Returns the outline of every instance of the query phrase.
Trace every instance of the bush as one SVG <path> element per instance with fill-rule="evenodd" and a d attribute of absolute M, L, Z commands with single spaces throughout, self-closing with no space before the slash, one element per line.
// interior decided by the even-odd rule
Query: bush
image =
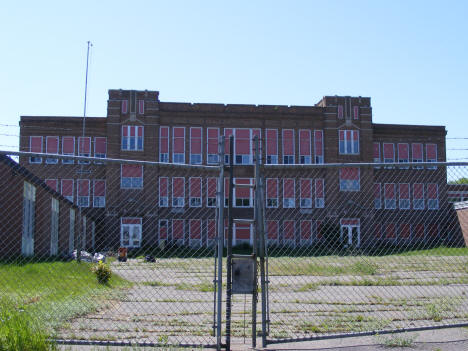
<path fill-rule="evenodd" d="M 99 283 L 103 284 L 107 284 L 111 278 L 112 272 L 109 265 L 101 261 L 100 260 L 97 264 L 92 266 L 92 270 L 95 274 Z"/>

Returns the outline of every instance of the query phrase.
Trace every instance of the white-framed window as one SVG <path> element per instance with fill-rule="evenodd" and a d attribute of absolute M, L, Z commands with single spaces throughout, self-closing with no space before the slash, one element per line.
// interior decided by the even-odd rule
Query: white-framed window
<path fill-rule="evenodd" d="M 311 243 L 313 239 L 313 224 L 312 220 L 301 220 L 300 223 L 300 239 L 301 243 Z"/>
<path fill-rule="evenodd" d="M 344 116 L 343 111 L 343 105 L 338 105 L 337 108 L 337 116 L 339 119 L 343 119 Z"/>
<path fill-rule="evenodd" d="M 392 143 L 383 143 L 383 151 L 384 163 L 394 163 L 395 161 L 395 157 L 394 144 Z M 387 166 L 384 168 L 388 168 L 389 169 L 394 167 L 392 166 Z"/>
<path fill-rule="evenodd" d="M 395 185 L 394 183 L 385 183 L 384 185 L 384 189 L 385 209 L 395 209 L 396 207 Z"/>
<path fill-rule="evenodd" d="M 299 160 L 300 164 L 311 164 L 312 162 L 311 138 L 311 131 L 307 129 L 302 129 L 300 130 L 299 131 Z"/>
<path fill-rule="evenodd" d="M 234 162 L 236 164 L 244 164 L 244 165 L 252 163 L 252 155 L 251 153 L 252 147 L 251 143 L 252 139 L 252 129 L 235 128 L 234 131 L 234 151 L 235 155 Z"/>
<path fill-rule="evenodd" d="M 189 219 L 189 246 L 199 246 L 201 245 L 202 237 L 202 219 Z"/>
<path fill-rule="evenodd" d="M 412 161 L 415 162 L 420 163 L 418 162 L 423 162 L 423 144 L 421 143 L 414 143 L 411 145 L 412 149 Z M 420 166 L 413 166 L 414 169 L 421 169 L 424 167 Z"/>
<path fill-rule="evenodd" d="M 207 163 L 210 164 L 218 164 L 219 160 L 218 155 L 218 150 L 219 132 L 219 128 L 207 128 Z"/>
<path fill-rule="evenodd" d="M 160 126 L 159 131 L 159 162 L 162 162 L 169 163 L 169 127 L 165 126 Z"/>
<path fill-rule="evenodd" d="M 437 145 L 435 144 L 426 144 L 426 161 L 429 162 L 437 162 Z M 435 169 L 438 167 L 434 166 L 427 166 L 427 169 Z"/>
<path fill-rule="evenodd" d="M 42 153 L 43 151 L 43 137 L 41 136 L 30 136 L 30 152 L 38 153 Z M 42 163 L 42 158 L 37 156 L 31 156 L 29 160 L 30 163 L 37 164 Z"/>
<path fill-rule="evenodd" d="M 209 219 L 207 220 L 206 221 L 207 243 L 207 246 L 212 246 L 216 243 L 215 242 L 217 236 L 217 232 L 216 221 L 215 219 Z"/>
<path fill-rule="evenodd" d="M 424 184 L 420 183 L 416 183 L 414 184 L 413 185 L 413 209 L 418 210 L 422 210 L 425 208 L 424 199 Z"/>
<path fill-rule="evenodd" d="M 143 141 L 144 133 L 143 126 L 123 125 L 122 128 L 122 135 L 121 150 L 126 151 L 143 151 Z"/>
<path fill-rule="evenodd" d="M 294 135 L 294 130 L 292 129 L 283 129 L 282 132 L 283 157 L 283 164 L 294 164 L 295 162 L 295 151 L 294 142 L 295 144 Z"/>
<path fill-rule="evenodd" d="M 56 179 L 46 179 L 45 182 L 50 188 L 57 192 L 58 192 L 58 180 Z"/>
<path fill-rule="evenodd" d="M 121 114 L 127 114 L 128 112 L 128 100 L 122 100 L 121 103 Z"/>
<path fill-rule="evenodd" d="M 276 178 L 267 178 L 266 181 L 266 207 L 269 208 L 277 208 L 278 206 L 278 179 Z"/>
<path fill-rule="evenodd" d="M 249 207 L 253 207 L 253 187 L 242 187 L 234 186 L 234 207 L 242 207 L 246 208 Z M 234 184 L 245 185 L 253 185 L 253 178 L 234 178 Z"/>
<path fill-rule="evenodd" d="M 93 207 L 101 208 L 105 207 L 106 191 L 106 181 L 104 180 L 96 180 L 96 178 L 93 182 Z"/>
<path fill-rule="evenodd" d="M 58 154 L 59 152 L 59 137 L 57 136 L 47 136 L 46 139 L 46 153 L 51 154 Z M 45 161 L 46 164 L 55 164 L 59 163 L 57 158 L 53 158 L 47 157 Z"/>
<path fill-rule="evenodd" d="M 277 129 L 266 129 L 265 133 L 266 135 L 266 164 L 277 164 L 278 162 L 278 133 Z"/>
<path fill-rule="evenodd" d="M 168 240 L 169 230 L 169 220 L 167 219 L 159 219 L 159 229 L 158 227 L 159 240 Z"/>
<path fill-rule="evenodd" d="M 202 164 L 202 128 L 200 127 L 191 127 L 190 130 L 190 163 L 193 164 Z"/>
<path fill-rule="evenodd" d="M 140 114 L 144 114 L 144 100 L 138 100 L 138 113 Z"/>
<path fill-rule="evenodd" d="M 169 178 L 167 177 L 159 177 L 159 207 L 168 207 L 169 205 L 169 201 L 168 203 L 169 197 Z"/>
<path fill-rule="evenodd" d="M 315 179 L 315 208 L 324 208 L 325 206 L 325 189 L 324 179 Z"/>
<path fill-rule="evenodd" d="M 284 220 L 283 223 L 283 241 L 285 244 L 294 245 L 295 243 L 295 221 L 293 220 Z"/>
<path fill-rule="evenodd" d="M 134 217 L 121 217 L 121 246 L 129 248 L 137 248 L 141 246 L 142 234 L 142 218 Z"/>
<path fill-rule="evenodd" d="M 398 149 L 398 162 L 401 163 L 408 163 L 409 161 L 409 145 L 406 143 L 398 143 L 397 147 Z M 409 167 L 404 167 L 407 168 Z"/>
<path fill-rule="evenodd" d="M 314 143 L 315 163 L 318 164 L 323 164 L 324 162 L 324 157 L 323 136 L 323 130 L 314 130 Z"/>
<path fill-rule="evenodd" d="M 373 162 L 376 163 L 381 163 L 381 159 L 380 144 L 379 142 L 374 142 L 373 145 Z M 381 167 L 376 166 L 375 168 L 377 169 Z"/>
<path fill-rule="evenodd" d="M 35 215 L 36 188 L 35 186 L 28 182 L 24 182 L 23 187 L 23 220 L 21 252 L 23 256 L 30 256 L 34 254 Z"/>
<path fill-rule="evenodd" d="M 399 208 L 402 209 L 410 209 L 410 185 L 407 183 L 399 183 Z"/>
<path fill-rule="evenodd" d="M 200 177 L 192 177 L 190 178 L 189 179 L 189 207 L 201 207 L 202 203 L 202 178 Z"/>
<path fill-rule="evenodd" d="M 78 178 L 77 183 L 77 184 L 78 206 L 83 207 L 89 207 L 90 203 L 89 204 L 90 194 L 90 180 L 88 179 L 79 179 Z"/>
<path fill-rule="evenodd" d="M 340 130 L 339 133 L 339 153 L 344 155 L 347 154 L 359 154 L 359 131 L 357 130 Z"/>
<path fill-rule="evenodd" d="M 359 106 L 353 106 L 353 118 L 354 120 L 358 120 L 359 118 Z"/>
<path fill-rule="evenodd" d="M 185 226 L 185 221 L 182 219 L 173 219 L 172 222 L 172 240 L 177 243 L 182 244 L 184 240 Z"/>
<path fill-rule="evenodd" d="M 107 156 L 107 138 L 105 137 L 95 137 L 94 140 L 94 157 L 99 158 L 106 158 Z M 103 163 L 99 161 L 95 161 L 96 164 L 101 164 Z"/>
<path fill-rule="evenodd" d="M 185 127 L 173 127 L 172 132 L 173 130 L 173 163 L 185 163 Z"/>
<path fill-rule="evenodd" d="M 399 226 L 399 235 L 400 239 L 406 240 L 410 239 L 411 235 L 411 225 L 408 223 L 400 223 Z"/>
<path fill-rule="evenodd" d="M 266 223 L 266 232 L 267 238 L 269 242 L 278 242 L 279 238 L 279 221 L 277 220 L 267 220 Z"/>
<path fill-rule="evenodd" d="M 184 207 L 185 205 L 185 178 L 183 177 L 173 177 L 172 180 L 172 207 Z"/>
<path fill-rule="evenodd" d="M 59 202 L 56 198 L 52 198 L 51 205 L 51 215 L 50 238 L 50 255 L 55 257 L 58 253 L 58 243 L 59 221 Z"/>
<path fill-rule="evenodd" d="M 359 191 L 360 189 L 360 169 L 356 167 L 349 167 L 347 168 L 340 168 L 339 172 L 340 184 L 340 191 Z"/>
<path fill-rule="evenodd" d="M 75 154 L 75 137 L 71 136 L 66 136 L 62 137 L 62 154 L 65 155 L 74 156 Z M 72 159 L 62 159 L 62 163 L 65 164 L 74 164 L 74 160 Z"/>
<path fill-rule="evenodd" d="M 61 182 L 61 194 L 67 199 L 72 202 L 74 201 L 74 195 L 73 197 L 74 191 L 74 180 L 72 179 L 62 179 Z"/>
<path fill-rule="evenodd" d="M 381 200 L 381 184 L 379 183 L 374 183 L 374 209 L 381 209 L 382 205 Z"/>
<path fill-rule="evenodd" d="M 312 208 L 312 179 L 307 178 L 307 179 L 302 178 L 301 180 L 300 178 L 300 207 L 303 208 Z"/>
<path fill-rule="evenodd" d="M 122 164 L 121 167 L 121 189 L 143 189 L 143 166 L 136 164 Z"/>
<path fill-rule="evenodd" d="M 233 134 L 234 129 L 230 128 L 224 128 L 225 144 L 225 151 L 224 162 L 225 164 L 229 164 L 230 162 L 230 136 L 235 135 Z"/>
<path fill-rule="evenodd" d="M 295 208 L 295 179 L 293 178 L 284 178 L 283 181 L 283 208 Z"/>
<path fill-rule="evenodd" d="M 91 156 L 90 152 L 91 148 L 91 137 L 79 137 L 78 140 L 78 156 L 86 157 L 90 157 Z M 91 163 L 87 160 L 79 160 L 78 163 L 81 164 L 88 164 Z"/>
<path fill-rule="evenodd" d="M 436 183 L 428 183 L 427 186 L 427 203 L 428 209 L 432 210 L 436 210 L 439 208 L 438 191 L 438 184 Z"/>
<path fill-rule="evenodd" d="M 207 179 L 206 177 L 207 185 L 207 192 L 206 190 L 207 196 L 207 202 L 206 206 L 209 207 L 216 207 L 217 203 L 216 195 L 217 187 L 217 178 L 212 177 L 208 177 Z"/>

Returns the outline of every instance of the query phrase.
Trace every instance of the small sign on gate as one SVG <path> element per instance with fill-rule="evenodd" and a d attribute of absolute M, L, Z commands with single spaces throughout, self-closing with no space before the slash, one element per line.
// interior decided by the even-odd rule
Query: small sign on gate
<path fill-rule="evenodd" d="M 255 270 L 256 260 L 254 255 L 233 255 L 232 262 L 232 294 L 254 294 L 256 285 L 255 282 Z"/>

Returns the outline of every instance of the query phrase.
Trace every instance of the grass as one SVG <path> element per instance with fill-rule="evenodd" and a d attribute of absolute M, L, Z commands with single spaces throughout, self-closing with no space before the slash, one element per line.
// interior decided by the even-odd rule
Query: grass
<path fill-rule="evenodd" d="M 414 346 L 414 342 L 417 336 L 418 335 L 409 336 L 411 335 L 403 334 L 399 335 L 397 334 L 393 334 L 389 336 L 385 336 L 377 335 L 376 337 L 377 341 L 383 346 L 387 348 L 406 347 L 411 348 Z"/>

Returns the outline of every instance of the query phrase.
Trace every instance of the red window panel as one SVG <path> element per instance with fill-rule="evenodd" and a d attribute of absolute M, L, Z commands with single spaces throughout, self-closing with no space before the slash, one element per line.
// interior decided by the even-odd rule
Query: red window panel
<path fill-rule="evenodd" d="M 414 234 L 416 238 L 424 238 L 425 231 L 424 224 L 422 223 L 416 224 Z"/>
<path fill-rule="evenodd" d="M 217 236 L 216 224 L 216 220 L 212 219 L 209 219 L 207 222 L 207 235 L 208 239 L 215 239 Z"/>
<path fill-rule="evenodd" d="M 267 198 L 278 198 L 278 179 L 276 179 L 268 178 L 266 181 L 267 194 Z"/>
<path fill-rule="evenodd" d="M 312 239 L 312 221 L 310 220 L 302 220 L 300 224 L 300 231 L 301 239 L 304 240 L 308 240 Z"/>
<path fill-rule="evenodd" d="M 78 196 L 89 196 L 90 192 L 90 181 L 88 180 L 79 179 L 77 182 L 78 190 Z"/>
<path fill-rule="evenodd" d="M 168 220 L 160 220 L 159 223 L 159 239 L 167 239 L 168 237 Z M 165 225 L 162 225 L 162 222 L 165 222 Z"/>
<path fill-rule="evenodd" d="M 217 182 L 217 178 L 207 178 L 207 196 L 210 197 L 216 197 Z"/>
<path fill-rule="evenodd" d="M 190 128 L 190 152 L 193 154 L 201 154 L 202 152 L 202 128 L 200 127 L 194 127 Z"/>
<path fill-rule="evenodd" d="M 236 240 L 250 240 L 251 227 L 250 224 L 236 223 L 235 226 L 235 236 Z"/>
<path fill-rule="evenodd" d="M 279 225 L 278 221 L 274 220 L 268 220 L 267 223 L 267 238 L 270 240 L 276 240 L 278 239 L 279 229 Z"/>
<path fill-rule="evenodd" d="M 143 166 L 141 165 L 126 164 L 122 165 L 122 177 L 129 178 L 141 178 L 143 175 Z"/>
<path fill-rule="evenodd" d="M 283 179 L 283 197 L 286 198 L 295 198 L 295 184 L 294 179 L 290 178 L 285 178 L 287 179 Z"/>
<path fill-rule="evenodd" d="M 428 162 L 433 162 L 437 160 L 437 145 L 435 144 L 426 144 L 426 158 Z"/>
<path fill-rule="evenodd" d="M 355 167 L 353 168 L 341 168 L 340 171 L 340 179 L 343 180 L 359 180 L 359 168 Z"/>
<path fill-rule="evenodd" d="M 317 239 L 320 240 L 323 238 L 323 222 L 321 221 L 316 221 L 316 231 Z"/>
<path fill-rule="evenodd" d="M 344 218 L 340 220 L 340 225 L 344 226 L 349 225 L 355 225 L 355 226 L 360 224 L 360 220 L 358 219 L 348 218 Z"/>
<path fill-rule="evenodd" d="M 312 179 L 301 179 L 300 182 L 300 197 L 303 198 L 312 198 Z"/>
<path fill-rule="evenodd" d="M 424 198 L 424 194 L 423 185 L 422 183 L 415 183 L 413 186 L 413 195 L 414 199 L 422 199 Z"/>
<path fill-rule="evenodd" d="M 438 224 L 436 223 L 432 223 L 428 225 L 428 236 L 432 238 L 434 238 L 438 236 L 439 228 Z"/>
<path fill-rule="evenodd" d="M 283 238 L 286 240 L 293 240 L 295 236 L 294 232 L 294 228 L 295 222 L 291 220 L 287 220 L 283 221 Z"/>
<path fill-rule="evenodd" d="M 311 131 L 309 130 L 300 130 L 299 133 L 299 152 L 300 156 L 311 156 Z"/>
<path fill-rule="evenodd" d="M 229 144 L 230 136 L 234 135 L 233 134 L 233 129 L 231 128 L 226 128 L 224 129 L 225 143 L 225 154 L 228 155 L 230 154 L 230 142 Z"/>
<path fill-rule="evenodd" d="M 275 129 L 267 129 L 266 132 L 266 154 L 267 156 L 276 155 L 278 154 L 278 140 L 277 130 Z"/>
<path fill-rule="evenodd" d="M 380 162 L 380 143 L 375 142 L 374 144 L 373 142 L 373 154 L 374 162 Z"/>
<path fill-rule="evenodd" d="M 403 239 L 409 239 L 410 237 L 410 232 L 411 232 L 410 228 L 411 228 L 410 224 L 406 223 L 401 223 L 400 226 L 400 238 Z"/>
<path fill-rule="evenodd" d="M 390 143 L 384 143 L 383 146 L 384 159 L 387 160 L 394 160 L 394 144 Z"/>
<path fill-rule="evenodd" d="M 183 153 L 181 154 L 185 153 L 185 128 L 183 127 L 174 127 L 173 130 L 173 152 L 178 154 Z"/>
<path fill-rule="evenodd" d="M 140 218 L 125 218 L 125 217 L 121 219 L 121 223 L 124 224 L 137 224 L 141 225 L 142 223 L 142 219 Z"/>
<path fill-rule="evenodd" d="M 409 148 L 408 144 L 404 143 L 399 143 L 398 146 L 398 158 L 400 162 L 400 160 L 404 160 L 408 161 L 409 159 Z"/>
<path fill-rule="evenodd" d="M 160 153 L 169 153 L 169 127 L 162 126 L 161 128 L 160 126 L 160 136 L 159 147 Z"/>
<path fill-rule="evenodd" d="M 395 199 L 395 184 L 391 183 L 386 183 L 384 186 L 384 193 L 385 199 Z"/>
<path fill-rule="evenodd" d="M 58 180 L 56 179 L 46 179 L 45 182 L 49 187 L 58 192 Z"/>
<path fill-rule="evenodd" d="M 250 153 L 250 130 L 248 129 L 236 129 L 235 132 L 235 153 L 238 155 L 249 155 Z"/>
<path fill-rule="evenodd" d="M 347 130 L 345 131 L 346 133 L 346 140 L 349 141 L 353 140 L 354 139 L 352 134 L 354 134 L 351 130 Z"/>
<path fill-rule="evenodd" d="M 63 196 L 73 196 L 73 191 L 74 183 L 73 179 L 62 179 L 61 182 L 61 192 Z"/>
<path fill-rule="evenodd" d="M 324 196 L 324 180 L 322 179 L 315 179 L 315 194 L 317 198 L 323 198 Z"/>
<path fill-rule="evenodd" d="M 106 184 L 105 180 L 94 180 L 94 187 L 93 192 L 94 196 L 105 196 L 106 190 Z"/>
<path fill-rule="evenodd" d="M 201 226 L 202 228 L 202 220 L 200 219 L 190 219 L 189 222 L 190 239 L 201 239 L 201 235 L 202 231 Z"/>
<path fill-rule="evenodd" d="M 121 113 L 123 114 L 127 114 L 128 112 L 128 100 L 122 100 L 121 103 Z"/>
<path fill-rule="evenodd" d="M 337 112 L 338 118 L 341 119 L 343 118 L 343 105 L 338 105 Z"/>
<path fill-rule="evenodd" d="M 344 142 L 345 140 L 345 132 L 344 130 L 340 130 L 339 133 L 339 140 L 340 142 Z"/>
<path fill-rule="evenodd" d="M 252 129 L 252 139 L 251 137 L 252 145 L 252 155 L 255 155 L 255 143 L 254 138 L 257 137 L 259 141 L 259 145 L 260 157 L 262 157 L 262 147 L 261 130 L 256 128 L 254 129 Z"/>
<path fill-rule="evenodd" d="M 236 198 L 241 198 L 246 199 L 250 198 L 251 192 L 251 188 L 241 187 L 235 187 L 234 189 Z M 236 178 L 235 180 L 235 184 L 251 184 L 251 179 L 249 178 Z"/>
<path fill-rule="evenodd" d="M 374 183 L 374 199 L 380 199 L 381 197 L 381 184 L 379 183 Z"/>
<path fill-rule="evenodd" d="M 294 130 L 289 129 L 285 129 L 282 136 L 283 138 L 283 155 L 294 155 Z"/>
<path fill-rule="evenodd" d="M 90 154 L 91 144 L 91 138 L 89 137 L 79 137 L 78 144 L 79 142 L 79 153 L 80 155 L 85 154 Z"/>
<path fill-rule="evenodd" d="M 427 184 L 427 195 L 428 199 L 433 200 L 438 199 L 438 184 L 434 183 L 431 183 Z"/>
<path fill-rule="evenodd" d="M 218 128 L 208 128 L 207 131 L 207 148 L 208 154 L 218 154 L 218 146 L 219 132 Z"/>
<path fill-rule="evenodd" d="M 321 130 L 315 130 L 314 133 L 314 140 L 315 152 L 315 156 L 323 156 L 323 131 Z"/>
<path fill-rule="evenodd" d="M 173 193 L 173 197 L 184 197 L 185 191 L 184 187 L 185 185 L 185 179 L 182 177 L 174 177 L 173 180 L 172 189 Z"/>
<path fill-rule="evenodd" d="M 144 114 L 144 100 L 138 100 L 139 110 L 138 114 L 139 113 L 140 114 Z"/>
<path fill-rule="evenodd" d="M 385 235 L 387 239 L 395 239 L 396 237 L 396 227 L 394 223 L 388 223 L 386 224 Z"/>
<path fill-rule="evenodd" d="M 42 136 L 31 136 L 30 139 L 30 152 L 41 153 L 42 153 Z"/>
<path fill-rule="evenodd" d="M 375 223 L 374 228 L 374 234 L 375 238 L 381 238 L 382 236 L 382 225 L 379 223 Z"/>
<path fill-rule="evenodd" d="M 184 237 L 184 220 L 182 219 L 174 219 L 172 222 L 172 235 L 174 240 L 183 239 Z"/>
<path fill-rule="evenodd" d="M 107 148 L 106 143 L 107 145 L 107 138 L 105 137 L 95 137 L 95 155 L 98 154 L 106 154 L 107 152 Z"/>
<path fill-rule="evenodd" d="M 159 180 L 159 196 L 163 197 L 167 197 L 168 195 L 168 186 L 169 180 L 168 182 L 168 177 L 160 177 Z"/>
<path fill-rule="evenodd" d="M 409 191 L 410 193 L 409 187 L 410 189 L 409 184 L 405 183 L 400 183 L 399 186 L 399 195 L 400 199 L 409 199 L 410 197 Z"/>
<path fill-rule="evenodd" d="M 356 120 L 360 119 L 359 118 L 359 106 L 354 106 L 353 109 L 353 118 Z"/>
<path fill-rule="evenodd" d="M 47 136 L 46 139 L 46 153 L 54 154 L 58 154 L 59 138 L 58 136 Z"/>
<path fill-rule="evenodd" d="M 190 193 L 190 197 L 201 197 L 201 192 L 202 184 L 201 186 L 202 179 L 198 177 L 196 178 L 190 178 L 189 189 Z"/>
<path fill-rule="evenodd" d="M 423 157 L 423 147 L 421 143 L 416 143 L 412 144 L 412 151 L 413 161 L 422 161 Z"/>
<path fill-rule="evenodd" d="M 62 153 L 70 155 L 71 154 L 73 155 L 75 151 L 74 143 L 75 141 L 74 137 L 63 137 L 62 140 Z"/>

